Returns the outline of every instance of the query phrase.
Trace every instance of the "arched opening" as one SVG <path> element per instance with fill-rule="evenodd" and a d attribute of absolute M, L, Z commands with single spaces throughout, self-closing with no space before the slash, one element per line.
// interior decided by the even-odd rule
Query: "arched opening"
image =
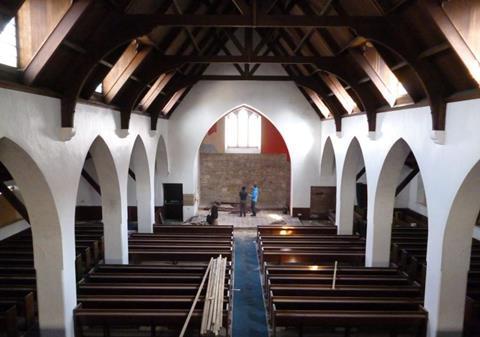
<path fill-rule="evenodd" d="M 335 217 L 336 199 L 336 186 L 337 182 L 336 165 L 336 158 L 331 138 L 328 136 L 324 144 L 320 162 L 320 181 L 318 186 L 311 186 L 310 203 L 310 215 L 314 220 L 315 218 L 334 221 Z"/>
<path fill-rule="evenodd" d="M 73 323 L 71 314 L 75 301 L 75 282 L 73 262 L 75 254 L 73 246 L 66 246 L 62 239 L 62 230 L 56 204 L 49 186 L 44 175 L 33 159 L 22 148 L 12 141 L 3 137 L 0 141 L 0 162 L 4 168 L 3 173 L 8 175 L 12 184 L 21 191 L 21 196 L 18 200 L 19 204 L 24 206 L 24 210 L 19 212 L 26 216 L 31 228 L 26 228 L 5 240 L 2 244 L 11 245 L 1 252 L 0 272 L 8 272 L 8 268 L 17 268 L 17 274 L 10 274 L 9 278 L 13 284 L 22 284 L 22 288 L 32 292 L 32 301 L 36 297 L 36 305 L 38 309 L 38 321 L 41 335 L 73 336 Z M 24 316 L 24 327 L 30 329 L 36 325 L 33 307 L 30 313 L 26 311 L 27 305 L 24 310 L 17 314 Z M 16 282 L 15 277 L 19 278 Z"/>
<path fill-rule="evenodd" d="M 338 230 L 338 234 L 344 234 L 349 235 L 355 233 L 365 236 L 366 232 L 367 196 L 367 180 L 365 163 L 363 153 L 358 139 L 354 136 L 346 152 L 342 167 L 337 180 L 337 187 L 338 191 L 336 199 L 336 209 L 335 220 Z"/>
<path fill-rule="evenodd" d="M 421 277 L 416 270 L 425 265 L 428 232 L 426 199 L 419 166 L 410 146 L 402 139 L 398 139 L 390 149 L 381 167 L 376 185 L 372 185 L 369 194 L 369 204 L 367 220 L 367 245 L 366 260 L 367 266 L 389 266 L 391 261 L 398 265 L 398 256 L 396 252 L 391 256 L 390 252 L 392 243 L 402 245 L 406 236 L 418 238 L 422 243 L 422 247 L 410 250 L 412 256 L 407 259 L 415 258 L 417 262 L 413 266 L 409 263 L 403 267 L 407 272 L 411 272 L 413 278 Z"/>
<path fill-rule="evenodd" d="M 479 294 L 480 254 L 480 243 L 478 239 L 476 227 L 477 218 L 480 210 L 479 196 L 480 186 L 480 162 L 476 163 L 466 176 L 456 193 L 449 211 L 442 240 L 430 240 L 428 250 L 442 252 L 429 260 L 432 264 L 428 269 L 426 293 L 425 297 L 427 307 L 432 307 L 433 312 L 432 323 L 439 335 L 460 336 L 478 336 L 480 329 L 480 311 L 478 307 Z M 432 298 L 438 299 L 438 303 L 433 303 Z M 430 296 L 433 292 L 437 296 Z"/>
<path fill-rule="evenodd" d="M 161 222 L 161 218 L 163 214 L 164 208 L 164 197 L 163 184 L 165 180 L 169 173 L 169 169 L 167 149 L 166 144 L 164 138 L 160 135 L 157 146 L 156 152 L 154 178 L 155 221 L 155 223 Z"/>
<path fill-rule="evenodd" d="M 83 237 L 103 236 L 103 256 L 105 263 L 128 263 L 127 220 L 127 210 L 122 208 L 122 204 L 118 174 L 113 157 L 108 146 L 101 137 L 97 137 L 92 144 L 86 156 L 80 179 L 77 197 L 76 220 L 76 239 Z"/>
<path fill-rule="evenodd" d="M 271 121 L 263 114 L 257 110 L 247 105 L 242 105 L 226 112 L 209 130 L 200 145 L 198 153 L 198 177 L 199 203 L 200 207 L 208 209 L 214 202 L 219 202 L 231 213 L 240 214 L 240 204 L 239 193 L 242 187 L 246 187 L 246 192 L 251 192 L 252 186 L 257 185 L 260 191 L 257 207 L 260 210 L 289 213 L 291 201 L 291 171 L 290 154 L 283 137 Z"/>
<path fill-rule="evenodd" d="M 133 148 L 130 161 L 128 180 L 128 222 L 132 229 L 136 228 L 139 233 L 153 233 L 153 228 L 154 216 L 152 182 L 153 177 L 151 177 L 145 145 L 139 135 L 137 136 Z"/>

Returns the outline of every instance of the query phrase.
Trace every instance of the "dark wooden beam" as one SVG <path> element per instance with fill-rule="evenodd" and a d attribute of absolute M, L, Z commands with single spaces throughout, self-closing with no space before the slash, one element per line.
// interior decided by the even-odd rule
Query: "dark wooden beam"
<path fill-rule="evenodd" d="M 365 166 L 364 168 L 361 169 L 356 176 L 356 181 L 357 181 L 365 174 L 366 170 Z"/>
<path fill-rule="evenodd" d="M 377 106 L 373 100 L 370 97 L 369 93 L 360 84 L 357 78 L 352 77 L 352 72 L 346 70 L 356 66 L 355 65 L 354 59 L 347 57 L 342 66 L 337 66 L 331 69 L 323 68 L 322 69 L 335 75 L 343 80 L 354 93 L 353 99 L 357 99 L 360 103 L 362 109 L 366 112 L 369 131 L 376 131 L 376 114 Z M 331 36 L 331 34 L 322 29 L 316 28 L 315 29 L 325 41 L 330 50 L 334 52 L 339 50 L 339 47 L 337 43 Z M 301 1 L 300 4 L 301 11 L 308 15 L 312 15 L 315 13 L 310 4 L 306 1 Z M 310 42 L 306 41 L 304 43 L 310 52 L 317 55 L 318 53 L 314 46 Z M 337 2 L 335 8 L 339 11 L 341 15 L 346 15 L 346 14 Z M 323 10 L 327 11 L 332 2 L 328 2 Z"/>
<path fill-rule="evenodd" d="M 251 9 L 249 5 L 243 0 L 231 0 L 235 6 L 239 11 L 242 15 L 246 15 L 250 13 Z"/>
<path fill-rule="evenodd" d="M 253 81 L 295 81 L 295 79 L 290 76 L 272 75 L 273 76 L 266 75 L 268 76 L 262 75 L 255 76 L 248 74 L 238 76 L 234 75 L 204 75 L 200 76 L 199 80 L 222 81 L 246 81 L 244 80 Z"/>
<path fill-rule="evenodd" d="M 403 190 L 415 177 L 419 172 L 419 168 L 417 167 L 412 170 L 398 186 L 396 190 L 395 196 L 398 196 Z"/>
<path fill-rule="evenodd" d="M 129 170 L 129 175 L 135 182 L 136 180 L 136 176 L 134 172 L 130 169 Z"/>
<path fill-rule="evenodd" d="M 188 14 L 182 15 L 160 14 L 138 14 L 130 15 L 133 19 L 146 24 L 153 24 L 158 26 L 183 27 L 195 26 L 198 27 L 237 27 L 260 28 L 308 27 L 350 27 L 354 28 L 364 24 L 384 24 L 384 19 L 379 16 L 329 16 L 307 15 L 267 15 L 257 12 L 254 22 L 250 16 L 225 14 L 219 15 L 192 15 Z"/>
<path fill-rule="evenodd" d="M 101 190 L 99 185 L 88 172 L 84 169 L 82 169 L 81 175 L 98 194 L 101 195 Z"/>
<path fill-rule="evenodd" d="M 268 56 L 270 55 L 254 55 L 250 58 L 245 55 L 158 55 L 159 59 L 163 62 L 192 63 L 255 63 L 278 64 L 307 64 L 327 66 L 338 65 L 345 59 L 340 56 L 325 56 L 327 57 L 318 56 L 282 55 Z"/>
<path fill-rule="evenodd" d="M 29 218 L 27 210 L 22 201 L 19 199 L 17 197 L 8 187 L 2 180 L 0 183 L 0 192 L 14 209 L 28 222 L 29 222 Z"/>
<path fill-rule="evenodd" d="M 62 43 L 78 23 L 81 17 L 92 7 L 95 2 L 94 0 L 79 0 L 74 2 L 71 6 L 50 35 L 49 35 L 47 39 L 42 45 L 34 57 L 25 69 L 23 73 L 23 81 L 28 85 L 33 85 L 35 81 L 52 57 L 58 50 Z"/>

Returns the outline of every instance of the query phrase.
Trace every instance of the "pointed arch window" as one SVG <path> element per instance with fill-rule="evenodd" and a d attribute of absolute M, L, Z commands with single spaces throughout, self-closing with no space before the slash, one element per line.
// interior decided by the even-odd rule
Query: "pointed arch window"
<path fill-rule="evenodd" d="M 225 118 L 225 151 L 232 153 L 260 153 L 261 149 L 261 116 L 257 113 L 249 109 L 243 107 L 228 114 Z"/>

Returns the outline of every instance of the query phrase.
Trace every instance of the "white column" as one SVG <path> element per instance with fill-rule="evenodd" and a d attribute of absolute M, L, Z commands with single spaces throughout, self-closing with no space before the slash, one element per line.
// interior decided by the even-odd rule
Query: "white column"
<path fill-rule="evenodd" d="M 425 307 L 429 314 L 428 331 L 428 337 L 461 337 L 463 329 L 466 293 L 468 275 L 471 244 L 471 240 L 460 239 L 455 241 L 449 239 L 442 248 L 441 234 L 429 233 L 429 241 L 427 255 L 427 272 L 425 292 Z"/>
<path fill-rule="evenodd" d="M 340 172 L 337 176 L 336 208 L 335 221 L 337 228 L 337 233 L 340 235 L 348 235 L 353 234 L 354 211 L 354 207 L 356 191 L 356 180 L 354 174 L 349 174 L 351 170 L 344 168 L 343 172 Z"/>
<path fill-rule="evenodd" d="M 478 189 L 480 185 L 480 174 L 477 170 L 476 175 L 470 175 L 470 179 L 466 179 L 456 197 L 449 211 L 448 206 L 448 195 L 444 194 L 437 197 L 438 201 L 434 199 L 429 204 L 429 231 L 427 257 L 427 270 L 425 292 L 425 306 L 429 313 L 428 337 L 458 337 L 462 336 L 468 275 L 470 260 L 473 229 L 479 209 L 478 202 L 471 202 L 478 197 Z"/>
<path fill-rule="evenodd" d="M 369 182 L 368 187 L 367 231 L 366 242 L 366 258 L 365 262 L 367 267 L 388 267 L 390 263 L 390 254 L 391 236 L 393 216 L 394 200 L 395 202 L 394 191 L 390 188 L 385 188 L 375 189 L 375 184 Z"/>
<path fill-rule="evenodd" d="M 127 204 L 126 200 L 121 202 L 111 203 L 103 201 L 104 195 L 102 192 L 102 207 L 104 230 L 104 259 L 106 264 L 128 264 L 128 225 Z M 125 207 L 121 207 L 123 203 Z"/>
<path fill-rule="evenodd" d="M 55 235 L 43 235 L 37 231 L 34 235 L 34 261 L 36 273 L 36 279 L 38 308 L 40 332 L 42 337 L 74 337 L 73 324 L 73 310 L 76 305 L 75 250 L 75 242 L 73 238 L 73 232 L 70 243 L 64 241 L 63 248 L 60 238 L 60 232 Z"/>
<path fill-rule="evenodd" d="M 154 206 L 153 189 L 151 184 L 151 180 L 149 176 L 145 177 L 141 177 L 142 174 L 136 174 L 137 211 L 138 225 L 138 233 L 153 233 L 154 213 Z"/>
<path fill-rule="evenodd" d="M 154 213 L 154 187 L 153 189 L 154 180 L 148 165 L 148 160 L 143 145 L 140 147 L 135 144 L 132 157 L 136 181 L 135 180 L 136 192 L 137 215 L 138 227 L 138 233 L 153 233 Z"/>
<path fill-rule="evenodd" d="M 74 203 L 70 204 L 71 208 L 60 210 L 55 200 L 43 173 L 32 158 L 16 144 L 6 139 L 0 139 L 0 160 L 7 168 L 22 192 L 23 200 L 27 209 L 32 230 L 34 257 L 34 265 L 36 272 L 36 291 L 38 304 L 39 324 L 42 337 L 73 337 L 73 317 L 72 312 L 76 304 L 75 255 L 74 224 Z"/>
<path fill-rule="evenodd" d="M 400 178 L 400 174 L 410 150 L 408 146 L 403 140 L 399 140 L 391 148 L 378 172 L 378 178 L 373 174 L 368 175 L 368 199 L 367 222 L 366 253 L 366 267 L 388 267 L 390 263 L 390 252 L 392 225 L 395 200 L 395 193 Z M 372 172 L 372 167 L 369 171 Z"/>
<path fill-rule="evenodd" d="M 128 264 L 128 217 L 127 213 L 128 203 L 127 187 L 128 171 L 128 165 L 125 171 L 124 176 L 120 176 L 110 151 L 103 140 L 97 139 L 90 150 L 94 163 L 101 190 L 102 208 L 102 219 L 104 226 L 104 259 L 106 264 Z"/>

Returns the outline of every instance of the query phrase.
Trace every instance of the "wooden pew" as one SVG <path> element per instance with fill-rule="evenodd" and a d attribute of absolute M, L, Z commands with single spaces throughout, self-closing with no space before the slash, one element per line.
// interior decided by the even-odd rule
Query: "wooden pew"
<path fill-rule="evenodd" d="M 15 303 L 0 303 L 0 330 L 5 332 L 6 337 L 19 337 L 17 326 L 17 312 Z"/>
<path fill-rule="evenodd" d="M 4 286 L 0 286 L 0 303 L 15 303 L 17 311 L 17 315 L 24 318 L 25 322 L 25 331 L 34 325 L 35 319 L 35 300 L 34 291 L 30 288 L 11 288 Z"/>
<path fill-rule="evenodd" d="M 232 235 L 233 231 L 233 226 L 227 226 L 223 225 L 219 226 L 201 225 L 154 225 L 153 227 L 154 233 L 165 234 L 201 234 L 205 235 L 208 234 Z"/>
<path fill-rule="evenodd" d="M 113 328 L 117 328 L 137 326 L 149 326 L 151 330 L 151 335 L 155 337 L 155 330 L 157 326 L 161 326 L 179 329 L 187 317 L 189 309 L 169 309 L 165 310 L 159 309 L 155 310 L 151 309 L 84 309 L 81 304 L 74 310 L 75 330 L 76 337 L 84 337 L 84 326 L 95 327 L 102 327 L 104 336 L 110 336 L 110 332 Z M 190 328 L 194 327 L 198 329 L 202 315 L 201 309 L 195 309 L 191 317 Z M 223 310 L 223 325 L 226 326 L 228 318 L 228 310 Z"/>

